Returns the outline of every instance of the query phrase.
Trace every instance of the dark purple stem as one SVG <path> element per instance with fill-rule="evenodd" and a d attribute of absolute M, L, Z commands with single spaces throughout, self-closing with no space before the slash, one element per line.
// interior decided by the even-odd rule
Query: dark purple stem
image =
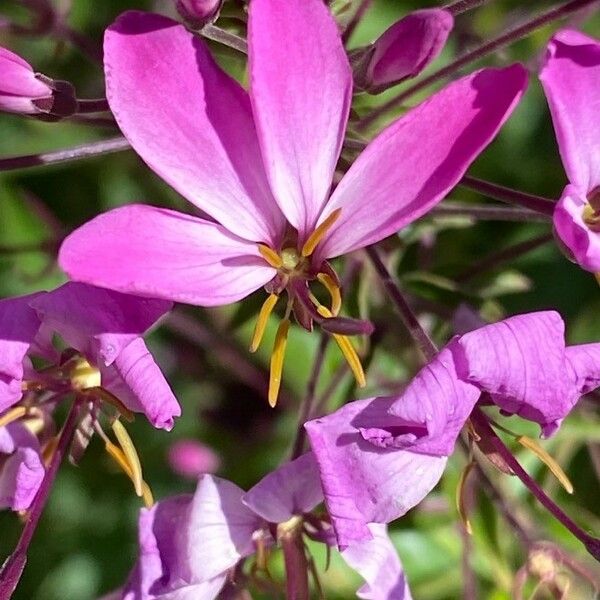
<path fill-rule="evenodd" d="M 455 16 L 478 7 L 484 5 L 491 0 L 457 0 L 445 5 L 442 8 L 450 12 L 454 16 Z"/>
<path fill-rule="evenodd" d="M 0 573 L 0 600 L 9 600 L 17 586 L 27 561 L 27 552 L 48 498 L 59 467 L 72 439 L 76 427 L 79 410 L 79 403 L 77 399 L 71 407 L 62 430 L 58 444 L 50 463 L 47 468 L 45 475 L 39 490 L 34 500 L 20 538 L 14 551 L 4 564 Z"/>
<path fill-rule="evenodd" d="M 82 113 L 88 113 L 105 112 L 110 110 L 109 104 L 105 98 L 98 99 L 77 99 L 77 112 L 81 114 Z"/>
<path fill-rule="evenodd" d="M 64 163 L 96 156 L 108 154 L 130 149 L 129 143 L 123 136 L 118 137 L 61 150 L 37 154 L 12 157 L 0 159 L 0 171 L 6 171 L 38 166 L 53 164 Z"/>
<path fill-rule="evenodd" d="M 491 198 L 504 202 L 517 205 L 542 214 L 552 217 L 556 204 L 553 200 L 513 189 L 466 175 L 460 180 L 459 185 L 478 192 Z"/>
<path fill-rule="evenodd" d="M 553 21 L 568 15 L 597 0 L 571 0 L 517 27 L 511 29 L 471 51 L 464 54 L 449 64 L 409 87 L 397 96 L 375 109 L 369 114 L 356 124 L 357 129 L 364 130 L 378 118 L 392 109 L 402 105 L 405 101 L 419 91 L 442 79 L 454 74 L 465 66 L 486 56 L 505 46 L 521 39 L 541 27 Z"/>
<path fill-rule="evenodd" d="M 430 210 L 429 215 L 438 216 L 464 216 L 471 217 L 478 220 L 490 220 L 520 222 L 548 222 L 549 217 L 534 211 L 517 207 L 510 207 L 475 204 L 459 202 L 444 202 Z"/>
<path fill-rule="evenodd" d="M 373 0 L 362 0 L 356 11 L 347 26 L 343 33 L 342 38 L 343 42 L 346 44 L 360 23 L 366 12 L 370 6 Z"/>
<path fill-rule="evenodd" d="M 534 479 L 530 477 L 504 443 L 497 435 L 490 425 L 485 415 L 479 408 L 475 408 L 470 417 L 476 425 L 478 430 L 485 434 L 495 449 L 510 468 L 541 504 L 561 523 L 578 539 L 582 542 L 588 551 L 600 563 L 600 540 L 583 531 L 554 501 L 549 498 Z"/>

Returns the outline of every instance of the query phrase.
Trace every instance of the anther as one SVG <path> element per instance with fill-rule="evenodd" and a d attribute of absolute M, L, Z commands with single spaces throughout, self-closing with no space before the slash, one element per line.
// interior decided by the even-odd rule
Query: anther
<path fill-rule="evenodd" d="M 112 428 L 119 443 L 131 471 L 131 477 L 134 487 L 137 496 L 142 497 L 143 493 L 143 485 L 142 470 L 140 460 L 132 440 L 124 427 L 119 420 L 115 420 L 112 424 Z"/>
<path fill-rule="evenodd" d="M 275 294 L 270 294 L 262 305 L 256 323 L 251 342 L 249 350 L 254 353 L 258 348 L 264 335 L 269 316 L 270 316 L 278 300 L 279 296 Z"/>
<path fill-rule="evenodd" d="M 277 269 L 281 268 L 283 264 L 281 257 L 271 248 L 265 244 L 259 243 L 258 248 L 259 252 L 269 265 Z"/>
<path fill-rule="evenodd" d="M 331 298 L 331 312 L 333 316 L 337 316 L 341 308 L 341 291 L 339 287 L 335 282 L 331 276 L 325 273 L 319 273 L 317 276 L 318 281 L 326 288 Z"/>
<path fill-rule="evenodd" d="M 133 483 L 133 474 L 130 466 L 122 450 L 113 444 L 107 439 L 105 441 L 105 448 L 107 452 L 129 478 Z M 142 492 L 141 496 L 147 508 L 151 508 L 154 503 L 153 495 L 149 487 L 145 481 L 142 481 Z"/>
<path fill-rule="evenodd" d="M 313 253 L 316 247 L 328 231 L 339 217 L 341 212 L 341 207 L 333 211 L 312 233 L 303 245 L 301 253 L 303 257 L 308 257 Z"/>
<path fill-rule="evenodd" d="M 70 369 L 69 374 L 72 387 L 77 390 L 87 390 L 85 389 L 100 387 L 101 383 L 101 375 L 100 370 L 93 366 L 84 358 L 80 357 L 74 364 L 72 368 Z"/>
<path fill-rule="evenodd" d="M 289 318 L 286 318 L 281 321 L 276 333 L 273 350 L 270 363 L 270 376 L 268 394 L 268 401 L 271 407 L 275 407 L 278 397 L 281 384 L 284 358 L 290 324 Z"/>
<path fill-rule="evenodd" d="M 28 409 L 22 406 L 17 406 L 7 411 L 4 415 L 0 416 L 0 427 L 4 427 L 26 415 Z"/>

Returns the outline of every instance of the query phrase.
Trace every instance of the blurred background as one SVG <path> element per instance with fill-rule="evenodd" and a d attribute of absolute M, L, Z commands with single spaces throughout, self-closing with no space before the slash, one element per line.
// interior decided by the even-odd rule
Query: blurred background
<path fill-rule="evenodd" d="M 157 498 L 194 491 L 194 480 L 175 470 L 184 447 L 172 445 L 186 439 L 200 444 L 199 466 L 247 488 L 289 456 L 299 410 L 320 336 L 293 329 L 289 338 L 281 403 L 274 411 L 266 404 L 267 368 L 276 319 L 271 323 L 261 351 L 251 356 L 246 349 L 264 293 L 258 292 L 239 305 L 212 310 L 181 306 L 150 337 L 150 344 L 184 409 L 172 433 L 155 431 L 140 417 L 130 430 L 141 456 L 146 478 Z M 440 344 L 476 315 L 490 321 L 515 313 L 556 307 L 567 321 L 569 342 L 600 341 L 600 296 L 596 280 L 563 257 L 553 240 L 516 259 L 480 270 L 480 259 L 552 231 L 548 223 L 477 220 L 467 216 L 441 214 L 427 216 L 382 245 L 423 322 Z M 134 201 L 191 211 L 190 205 L 158 179 L 131 150 L 63 165 L 0 173 L 0 297 L 53 288 L 66 280 L 55 264 L 56 248 L 65 234 L 102 211 Z M 38 600 L 88 600 L 121 586 L 137 555 L 136 520 L 140 504 L 128 479 L 114 468 L 99 441 L 94 439 L 79 466 L 63 465 L 31 548 L 28 566 L 14 598 Z M 529 556 L 475 480 L 467 492 L 473 535 L 466 543 L 481 599 L 509 600 L 514 575 L 528 563 L 531 574 L 526 590 L 537 598 L 554 598 L 558 592 L 534 589 L 544 568 L 552 567 L 572 598 L 594 598 L 594 588 L 577 569 L 600 574 L 579 543 L 536 504 L 519 482 L 491 471 L 515 512 L 535 533 L 534 538 L 551 540 L 563 549 L 562 559 L 551 553 Z M 390 528 L 416 599 L 445 600 L 463 597 L 465 540 L 453 497 L 466 458 L 457 450 L 441 483 L 425 502 Z M 345 294 L 345 314 L 372 319 L 377 328 L 367 353 L 368 387 L 357 393 L 335 347 L 328 350 L 317 390 L 323 405 L 332 410 L 348 399 L 392 392 L 418 369 L 421 359 L 392 313 L 363 254 L 358 253 L 336 267 L 342 274 L 351 262 L 357 273 Z M 100 51 L 103 30 L 125 9 L 137 8 L 175 15 L 171 1 L 113 0 L 55 0 L 56 9 L 65 12 L 69 26 L 82 37 L 76 46 L 57 36 L 15 35 L 0 25 L 0 44 L 24 56 L 38 72 L 74 83 L 80 99 L 104 96 Z M 541 87 L 533 76 L 526 96 L 497 139 L 469 171 L 479 178 L 557 199 L 566 181 Z M 571 477 L 576 494 L 568 496 L 533 455 L 519 451 L 519 457 L 553 498 L 586 529 L 600 534 L 600 431 L 597 399 L 584 400 L 556 436 L 543 444 Z M 117 135 L 116 128 L 69 121 L 50 123 L 4 114 L 0 116 L 0 157 L 60 149 Z M 447 49 L 427 71 L 432 71 L 464 50 L 553 5 L 547 2 L 491 1 L 478 9 L 459 15 Z M 441 3 L 376 0 L 350 42 L 352 47 L 367 44 L 408 11 Z M 328 571 L 324 551 L 316 545 L 313 553 L 329 599 L 352 598 L 361 581 L 334 553 Z M 535 72 L 548 37 L 558 27 L 555 23 L 485 60 L 483 64 L 506 64 L 519 59 Z M 0 513 L 0 562 L 12 551 L 22 525 L 15 514 Z M 226 69 L 244 82 L 244 57 L 211 42 L 216 56 Z M 1 0 L 0 17 L 30 26 L 31 13 L 17 0 Z M 600 17 L 589 9 L 568 23 L 600 37 Z M 377 97 L 358 97 L 354 106 L 359 115 L 397 93 L 401 86 Z M 494 205 L 493 201 L 458 187 L 447 200 Z M 536 428 L 506 419 L 506 425 L 535 438 Z M 338 0 L 333 3 L 342 23 L 355 10 Z M 225 17 L 216 24 L 243 32 Z M 274 573 L 281 577 L 281 557 L 274 556 Z"/>

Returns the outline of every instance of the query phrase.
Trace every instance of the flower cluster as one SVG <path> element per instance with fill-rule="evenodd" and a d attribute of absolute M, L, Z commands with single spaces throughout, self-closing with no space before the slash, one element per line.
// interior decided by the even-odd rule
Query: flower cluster
<path fill-rule="evenodd" d="M 367 46 L 348 51 L 334 15 L 323 0 L 249 0 L 247 12 L 248 89 L 220 67 L 204 37 L 238 36 L 214 26 L 225 2 L 178 0 L 175 5 L 186 25 L 155 13 L 127 11 L 105 30 L 104 43 L 106 91 L 106 107 L 135 153 L 160 177 L 193 205 L 191 214 L 144 204 L 129 204 L 97 216 L 70 233 L 59 246 L 58 263 L 71 281 L 53 290 L 0 300 L 0 507 L 32 516 L 25 528 L 34 527 L 61 459 L 77 463 L 96 436 L 145 502 L 139 517 L 139 556 L 125 584 L 110 597 L 135 600 L 231 597 L 253 587 L 275 595 L 279 589 L 269 570 L 271 555 L 283 553 L 286 597 L 306 600 L 321 583 L 308 547 L 315 543 L 336 551 L 365 581 L 356 596 L 374 600 L 409 600 L 412 594 L 386 527 L 421 502 L 438 483 L 461 435 L 470 458 L 476 446 L 503 472 L 517 475 L 600 561 L 600 541 L 577 527 L 523 470 L 498 435 L 497 415 L 538 423 L 543 439 L 554 435 L 582 396 L 600 387 L 600 343 L 567 345 L 563 318 L 553 309 L 514 315 L 450 338 L 438 352 L 418 323 L 374 249 L 374 263 L 415 338 L 425 349 L 429 360 L 398 393 L 351 401 L 328 414 L 307 404 L 292 457 L 247 491 L 215 475 L 220 458 L 193 440 L 173 447 L 170 457 L 175 471 L 197 481 L 196 492 L 155 501 L 142 473 L 141 460 L 123 423 L 141 412 L 155 428 L 171 430 L 182 409 L 142 337 L 179 302 L 208 308 L 232 304 L 261 289 L 267 294 L 257 316 L 249 350 L 257 351 L 279 303 L 281 312 L 271 355 L 267 399 L 275 407 L 281 390 L 286 346 L 292 323 L 335 341 L 360 388 L 368 382 L 361 355 L 351 337 L 372 335 L 375 325 L 369 320 L 344 315 L 340 258 L 363 250 L 403 230 L 435 208 L 460 181 L 510 117 L 526 91 L 530 74 L 522 64 L 482 68 L 456 78 L 366 140 L 352 114 L 353 98 L 378 94 L 420 74 L 443 51 L 455 18 L 447 9 L 420 10 L 403 17 Z M 600 86 L 600 42 L 577 31 L 563 28 L 550 39 L 539 76 L 549 104 L 568 184 L 552 211 L 555 233 L 570 258 L 587 271 L 600 272 L 600 123 L 597 97 Z M 66 119 L 86 109 L 71 85 L 39 74 L 21 57 L 0 47 L 0 110 L 46 120 Z M 21 545 L 0 571 L 0 596 L 19 582 Z M 534 440 L 512 435 L 541 458 L 568 490 L 571 482 L 559 466 Z M 63 404 L 72 406 L 60 428 Z"/>

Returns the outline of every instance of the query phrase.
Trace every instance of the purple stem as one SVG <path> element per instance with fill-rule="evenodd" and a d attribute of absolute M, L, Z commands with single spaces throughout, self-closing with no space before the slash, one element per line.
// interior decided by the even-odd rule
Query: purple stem
<path fill-rule="evenodd" d="M 362 0 L 356 11 L 347 26 L 343 33 L 342 38 L 345 45 L 352 35 L 367 11 L 371 4 L 373 0 Z"/>
<path fill-rule="evenodd" d="M 20 538 L 14 551 L 4 564 L 0 573 L 0 600 L 9 600 L 18 584 L 27 561 L 27 552 L 50 493 L 56 474 L 73 436 L 76 427 L 80 401 L 76 400 L 71 407 L 63 427 L 58 444 L 37 494 L 34 500 Z"/>
<path fill-rule="evenodd" d="M 517 207 L 509 207 L 461 202 L 444 202 L 430 210 L 429 215 L 438 216 L 465 216 L 480 220 L 490 220 L 520 222 L 548 222 L 549 217 L 534 211 Z"/>
<path fill-rule="evenodd" d="M 442 8 L 450 12 L 454 16 L 455 16 L 478 7 L 484 5 L 491 0 L 457 0 L 445 5 Z"/>
<path fill-rule="evenodd" d="M 600 540 L 583 531 L 554 501 L 549 498 L 534 479 L 530 477 L 504 443 L 493 430 L 484 414 L 480 408 L 475 408 L 470 417 L 481 432 L 485 434 L 495 449 L 515 474 L 545 508 L 577 538 L 582 542 L 588 551 L 600 563 Z"/>
<path fill-rule="evenodd" d="M 402 105 L 405 101 L 419 91 L 444 78 L 454 74 L 465 66 L 482 58 L 508 45 L 525 37 L 537 29 L 555 20 L 574 12 L 597 0 L 571 0 L 571 1 L 554 8 L 519 26 L 508 30 L 499 36 L 462 55 L 449 64 L 409 87 L 397 96 L 375 109 L 355 125 L 358 130 L 364 130 L 378 118 L 392 109 Z"/>
<path fill-rule="evenodd" d="M 81 114 L 82 113 L 88 113 L 105 112 L 110 110 L 108 102 L 104 97 L 99 99 L 77 99 L 77 112 Z"/>

